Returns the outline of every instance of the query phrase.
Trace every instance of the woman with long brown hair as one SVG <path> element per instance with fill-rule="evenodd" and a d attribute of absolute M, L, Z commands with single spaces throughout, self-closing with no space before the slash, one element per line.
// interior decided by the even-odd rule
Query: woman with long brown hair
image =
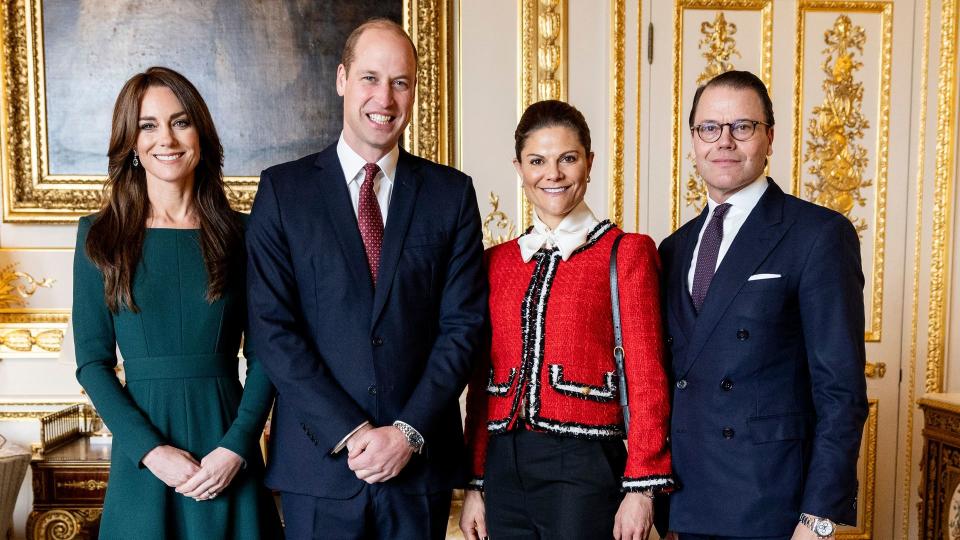
<path fill-rule="evenodd" d="M 79 379 L 114 436 L 111 468 L 99 538 L 148 539 L 276 538 L 282 536 L 274 504 L 262 483 L 263 463 L 258 441 L 275 392 L 256 359 L 248 354 L 245 387 L 238 380 L 238 350 L 246 323 L 244 233 L 243 216 L 230 208 L 224 190 L 222 170 L 223 151 L 208 108 L 197 90 L 182 74 L 155 66 L 127 80 L 117 99 L 113 114 L 105 202 L 98 213 L 80 219 L 75 257 L 73 323 Z M 125 385 L 115 375 L 118 347 L 123 357 Z"/>

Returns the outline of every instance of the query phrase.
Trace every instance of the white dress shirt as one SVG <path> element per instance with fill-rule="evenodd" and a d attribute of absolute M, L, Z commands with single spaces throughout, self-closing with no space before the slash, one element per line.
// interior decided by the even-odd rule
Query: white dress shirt
<path fill-rule="evenodd" d="M 358 211 L 360 188 L 365 176 L 364 166 L 368 163 L 346 143 L 341 133 L 336 149 L 340 164 L 347 182 L 353 208 L 356 216 Z M 392 150 L 377 161 L 380 171 L 374 179 L 374 191 L 377 197 L 384 224 L 386 224 L 388 211 L 399 155 L 399 146 L 394 146 Z"/>
<path fill-rule="evenodd" d="M 729 197 L 725 202 L 731 204 L 723 220 L 723 234 L 717 259 L 717 265 L 715 269 L 719 267 L 725 255 L 742 226 L 768 187 L 768 183 L 765 175 L 761 175 L 755 181 Z M 720 204 L 707 197 L 708 213 L 700 231 L 688 274 L 688 292 L 692 292 L 694 278 L 700 246 L 705 228 L 712 218 L 715 208 Z"/>
<path fill-rule="evenodd" d="M 589 232 L 595 228 L 599 222 L 585 202 L 581 201 L 578 205 L 563 218 L 556 228 L 551 230 L 539 217 L 535 210 L 533 214 L 533 228 L 529 234 L 521 236 L 518 240 L 524 262 L 529 262 L 535 253 L 542 248 L 552 249 L 557 246 L 564 261 L 568 260 L 573 252 L 586 243 Z"/>

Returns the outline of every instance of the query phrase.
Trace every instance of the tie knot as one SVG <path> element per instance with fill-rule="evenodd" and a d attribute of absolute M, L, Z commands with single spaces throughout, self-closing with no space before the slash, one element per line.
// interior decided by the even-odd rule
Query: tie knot
<path fill-rule="evenodd" d="M 723 220 L 725 215 L 732 205 L 729 203 L 724 203 L 715 207 L 713 219 L 716 220 Z"/>
<path fill-rule="evenodd" d="M 368 180 L 373 180 L 377 174 L 380 170 L 379 166 L 375 163 L 366 163 L 363 168 L 365 173 L 364 182 Z"/>

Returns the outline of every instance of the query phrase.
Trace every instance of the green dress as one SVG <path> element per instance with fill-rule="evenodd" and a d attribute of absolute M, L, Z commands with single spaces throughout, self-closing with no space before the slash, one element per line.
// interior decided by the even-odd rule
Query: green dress
<path fill-rule="evenodd" d="M 73 327 L 79 380 L 113 435 L 112 463 L 100 529 L 100 539 L 173 539 L 194 540 L 283 538 L 273 499 L 262 483 L 264 465 L 258 443 L 275 392 L 259 362 L 248 353 L 245 387 L 241 386 L 238 375 L 238 352 L 246 320 L 244 268 L 235 270 L 223 297 L 210 305 L 205 299 L 207 277 L 197 230 L 146 229 L 142 259 L 134 275 L 133 294 L 139 313 L 124 309 L 113 315 L 105 305 L 103 276 L 87 256 L 84 248 L 92 217 L 80 219 L 74 265 Z M 197 461 L 217 447 L 224 447 L 242 456 L 246 462 L 227 488 L 212 500 L 197 501 L 174 492 L 142 465 L 141 460 L 153 447 L 166 444 L 189 451 Z M 123 356 L 126 385 L 121 385 L 114 372 L 117 346 Z"/>

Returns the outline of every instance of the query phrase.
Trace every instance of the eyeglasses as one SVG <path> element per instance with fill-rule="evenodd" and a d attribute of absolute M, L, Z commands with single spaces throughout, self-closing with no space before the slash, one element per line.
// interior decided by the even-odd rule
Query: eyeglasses
<path fill-rule="evenodd" d="M 769 127 L 769 124 L 760 121 L 748 120 L 738 120 L 731 123 L 725 123 L 705 122 L 694 126 L 690 129 L 696 132 L 702 141 L 708 143 L 716 142 L 721 136 L 722 132 L 724 126 L 728 126 L 730 134 L 735 140 L 742 142 L 748 141 L 753 137 L 757 125 L 759 124 Z"/>

